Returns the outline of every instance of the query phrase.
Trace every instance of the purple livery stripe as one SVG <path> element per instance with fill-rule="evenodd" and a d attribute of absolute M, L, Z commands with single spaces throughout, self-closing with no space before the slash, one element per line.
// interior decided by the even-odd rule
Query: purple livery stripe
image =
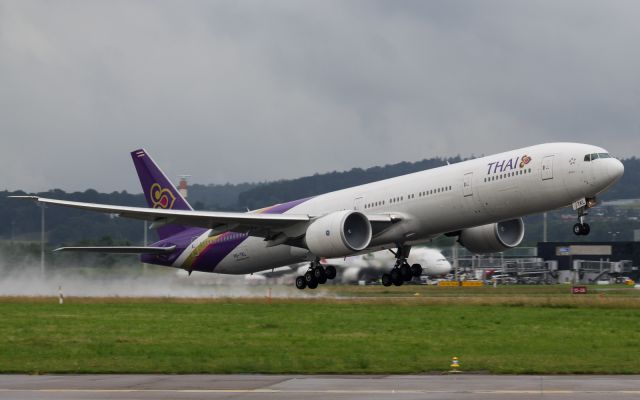
<path fill-rule="evenodd" d="M 191 252 L 183 264 L 183 269 L 199 271 L 213 272 L 216 266 L 235 249 L 243 243 L 248 237 L 246 234 L 234 232 L 226 232 L 206 239 L 194 249 L 187 249 L 191 244 L 195 240 L 206 231 L 206 229 L 196 228 L 190 228 L 187 231 L 154 244 L 154 246 L 167 246 L 175 244 L 178 250 L 170 257 L 166 257 L 161 264 L 166 265 L 172 265 L 178 257 L 185 249 Z M 303 203 L 312 197 L 302 199 L 276 205 L 253 211 L 254 213 L 277 214 L 282 214 L 291 209 Z M 146 254 L 143 258 L 143 262 L 156 263 L 161 260 L 155 261 L 144 260 L 149 257 L 157 259 L 162 258 L 156 255 L 150 256 Z"/>

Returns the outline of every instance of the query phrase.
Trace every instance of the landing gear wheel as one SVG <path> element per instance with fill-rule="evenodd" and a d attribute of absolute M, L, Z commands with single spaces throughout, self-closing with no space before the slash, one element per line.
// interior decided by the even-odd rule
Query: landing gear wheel
<path fill-rule="evenodd" d="M 402 275 L 399 269 L 397 268 L 395 268 L 390 271 L 390 275 L 392 282 L 401 281 L 402 281 Z"/>
<path fill-rule="evenodd" d="M 316 289 L 318 286 L 318 281 L 314 278 L 311 282 L 307 282 L 307 285 L 309 289 Z"/>
<path fill-rule="evenodd" d="M 387 273 L 386 273 L 382 275 L 381 280 L 383 286 L 388 287 L 392 285 L 393 283 L 393 281 L 391 275 Z"/>
<path fill-rule="evenodd" d="M 297 276 L 295 282 L 296 288 L 302 290 L 306 288 L 307 287 L 307 283 L 305 277 L 303 276 Z"/>
<path fill-rule="evenodd" d="M 418 277 L 422 275 L 423 270 L 420 264 L 413 264 L 411 267 L 411 273 L 413 277 Z"/>
<path fill-rule="evenodd" d="M 319 283 L 323 283 L 326 282 L 327 277 L 324 268 L 321 266 L 317 266 L 319 267 L 314 268 L 313 272 L 314 276 L 319 282 Z"/>
<path fill-rule="evenodd" d="M 314 275 L 313 272 L 314 271 L 307 271 L 304 275 L 305 280 L 310 287 L 309 283 L 316 280 Z"/>
<path fill-rule="evenodd" d="M 405 263 L 399 268 L 403 281 L 407 282 L 411 280 L 412 278 L 412 274 L 411 269 L 409 265 Z"/>
<path fill-rule="evenodd" d="M 399 268 L 394 268 L 390 273 L 390 275 L 392 282 L 395 286 L 400 286 L 402 285 L 404 281 L 402 275 L 402 274 Z"/>
<path fill-rule="evenodd" d="M 337 274 L 336 268 L 334 266 L 330 265 L 329 265 L 325 267 L 325 272 L 327 279 L 331 280 L 335 278 Z"/>
<path fill-rule="evenodd" d="M 573 230 L 574 234 L 579 236 L 582 235 L 588 235 L 590 232 L 590 228 L 589 224 L 585 223 L 577 223 L 573 226 Z"/>

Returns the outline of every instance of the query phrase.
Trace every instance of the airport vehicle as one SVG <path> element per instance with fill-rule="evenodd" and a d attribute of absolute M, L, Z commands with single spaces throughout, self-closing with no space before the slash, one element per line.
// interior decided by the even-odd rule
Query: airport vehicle
<path fill-rule="evenodd" d="M 71 207 L 150 221 L 161 239 L 149 247 L 65 247 L 58 251 L 95 251 L 119 253 L 139 253 L 143 262 L 185 269 L 228 274 L 245 274 L 310 260 L 309 270 L 295 280 L 297 288 L 314 287 L 332 277 L 319 262 L 321 258 L 336 258 L 386 249 L 395 249 L 396 261 L 382 278 L 384 285 L 400 285 L 421 271 L 411 268 L 406 260 L 413 245 L 422 244 L 439 235 L 456 236 L 463 246 L 474 253 L 493 253 L 517 246 L 525 235 L 522 216 L 573 205 L 579 221 L 572 227 L 576 235 L 587 235 L 591 227 L 584 221 L 588 209 L 596 204 L 596 196 L 610 187 L 623 176 L 624 166 L 600 147 L 575 143 L 547 143 L 523 148 L 272 206 L 244 213 L 195 211 L 191 207 L 143 149 L 131 153 L 149 208 L 109 205 L 59 200 L 32 196 L 16 196 L 47 204 Z"/>

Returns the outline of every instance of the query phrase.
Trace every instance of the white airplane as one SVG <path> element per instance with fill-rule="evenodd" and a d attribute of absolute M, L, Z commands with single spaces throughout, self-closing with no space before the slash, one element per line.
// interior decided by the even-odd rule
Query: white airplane
<path fill-rule="evenodd" d="M 385 249 L 396 249 L 396 262 L 382 278 L 383 285 L 400 284 L 420 272 L 416 267 L 413 272 L 407 261 L 412 245 L 424 244 L 440 235 L 457 236 L 460 243 L 473 253 L 493 253 L 517 246 L 524 236 L 523 216 L 573 205 L 578 221 L 573 228 L 575 235 L 587 235 L 590 229 L 584 220 L 587 210 L 596 204 L 596 196 L 605 191 L 622 177 L 624 170 L 622 163 L 608 154 L 603 148 L 579 143 L 549 143 L 519 149 L 332 192 L 244 213 L 195 211 L 191 207 L 143 149 L 131 153 L 149 208 L 98 204 L 50 199 L 37 196 L 17 196 L 43 203 L 77 208 L 151 221 L 159 236 L 159 241 L 148 247 L 71 247 L 56 249 L 121 253 L 139 253 L 143 262 L 185 269 L 226 274 L 245 274 L 310 260 L 309 270 L 295 280 L 298 288 L 312 288 L 332 277 L 318 261 L 322 258 L 343 257 Z"/>
<path fill-rule="evenodd" d="M 356 282 L 362 280 L 373 280 L 378 279 L 381 275 L 389 270 L 389 266 L 394 264 L 395 260 L 395 255 L 388 251 L 381 251 L 340 258 L 324 259 L 320 261 L 325 269 L 333 267 L 342 273 L 339 274 L 343 282 Z M 428 277 L 436 277 L 443 276 L 450 273 L 452 269 L 451 265 L 444 255 L 438 250 L 425 247 L 416 247 L 411 250 L 411 260 L 414 264 L 410 267 Z"/>

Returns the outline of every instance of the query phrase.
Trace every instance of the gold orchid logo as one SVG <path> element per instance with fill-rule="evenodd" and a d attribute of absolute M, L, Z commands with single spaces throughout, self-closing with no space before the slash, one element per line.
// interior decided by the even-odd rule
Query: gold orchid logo
<path fill-rule="evenodd" d="M 525 154 L 526 155 L 523 155 L 519 164 L 520 169 L 521 168 L 524 168 L 526 164 L 527 165 L 531 160 L 531 157 Z"/>
<path fill-rule="evenodd" d="M 175 202 L 176 198 L 170 190 L 166 188 L 162 188 L 159 183 L 154 183 L 150 189 L 150 197 L 154 208 L 171 209 Z"/>

